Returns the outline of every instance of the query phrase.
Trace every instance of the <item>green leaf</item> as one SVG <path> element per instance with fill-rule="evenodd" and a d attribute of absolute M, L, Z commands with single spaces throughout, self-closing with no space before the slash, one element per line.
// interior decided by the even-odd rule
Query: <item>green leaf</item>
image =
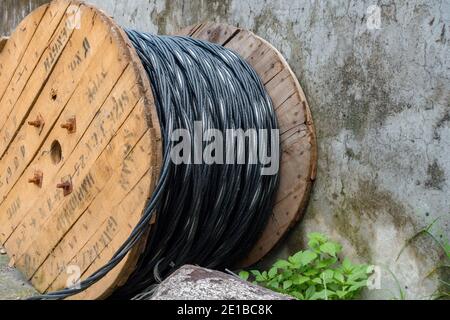
<path fill-rule="evenodd" d="M 331 266 L 337 262 L 337 258 L 335 257 L 333 257 L 331 258 L 319 260 L 316 263 L 316 267 L 320 269 L 325 268 L 327 268 Z"/>
<path fill-rule="evenodd" d="M 322 284 L 322 279 L 320 278 L 315 278 L 311 280 L 312 282 L 318 284 Z"/>
<path fill-rule="evenodd" d="M 267 283 L 267 287 L 272 289 L 276 291 L 280 290 L 279 289 L 279 285 L 280 285 L 278 281 L 275 279 L 272 280 Z"/>
<path fill-rule="evenodd" d="M 341 299 L 345 297 L 347 294 L 347 292 L 342 290 L 337 290 L 336 292 L 337 296 Z"/>
<path fill-rule="evenodd" d="M 345 280 L 344 276 L 340 271 L 336 270 L 335 272 L 334 270 L 334 278 L 340 282 L 343 283 Z"/>
<path fill-rule="evenodd" d="M 283 289 L 285 290 L 289 288 L 293 285 L 293 282 L 291 280 L 287 280 L 283 282 Z"/>
<path fill-rule="evenodd" d="M 308 247 L 313 250 L 317 252 L 320 252 L 320 250 L 318 250 L 318 247 L 320 247 L 320 245 L 319 241 L 315 240 L 309 240 L 308 243 Z"/>
<path fill-rule="evenodd" d="M 336 257 L 336 254 L 340 252 L 342 248 L 341 247 L 340 245 L 332 242 L 326 242 L 320 246 L 320 250 L 324 253 L 326 253 L 334 257 Z"/>
<path fill-rule="evenodd" d="M 301 285 L 306 282 L 310 280 L 310 278 L 302 275 L 295 275 L 292 280 L 294 285 Z"/>
<path fill-rule="evenodd" d="M 300 300 L 304 300 L 305 298 L 303 294 L 301 292 L 297 291 L 294 291 L 290 292 L 290 294 L 291 295 Z"/>
<path fill-rule="evenodd" d="M 313 294 L 310 298 L 310 300 L 324 300 L 328 299 L 328 294 L 327 290 L 323 290 L 318 292 L 317 292 Z"/>
<path fill-rule="evenodd" d="M 368 277 L 367 273 L 364 271 L 358 270 L 356 270 L 348 276 L 348 281 L 355 281 L 363 279 L 367 279 Z"/>
<path fill-rule="evenodd" d="M 347 274 L 352 272 L 353 268 L 354 268 L 352 264 L 348 258 L 345 258 L 343 262 L 342 261 L 343 272 Z"/>
<path fill-rule="evenodd" d="M 312 286 L 309 286 L 305 293 L 305 299 L 310 299 L 314 294 L 316 292 L 315 285 L 310 285 Z"/>
<path fill-rule="evenodd" d="M 265 280 L 260 271 L 256 270 L 251 270 L 250 272 L 254 277 L 255 275 L 255 279 L 257 282 L 261 282 Z"/>
<path fill-rule="evenodd" d="M 291 257 L 293 262 L 294 263 L 299 265 L 304 266 L 308 264 L 317 258 L 318 256 L 316 253 L 309 250 L 305 250 L 307 251 L 301 251 L 295 254 L 295 255 Z"/>
<path fill-rule="evenodd" d="M 255 276 L 255 277 L 259 275 L 260 276 L 261 275 L 260 271 L 256 270 L 251 270 L 250 273 Z"/>
<path fill-rule="evenodd" d="M 262 274 L 262 278 L 265 280 L 268 280 L 268 272 L 266 271 L 265 270 Z"/>
<path fill-rule="evenodd" d="M 239 275 L 241 279 L 242 279 L 246 281 L 248 280 L 249 276 L 249 272 L 242 270 L 244 271 L 240 271 Z"/>
<path fill-rule="evenodd" d="M 286 269 L 292 266 L 292 264 L 286 260 L 279 260 L 272 266 L 274 267 L 284 269 Z"/>
<path fill-rule="evenodd" d="M 310 269 L 306 271 L 303 274 L 306 276 L 312 276 L 317 275 L 320 271 L 317 269 Z"/>
<path fill-rule="evenodd" d="M 309 233 L 307 236 L 309 240 L 313 240 L 318 242 L 320 243 L 324 243 L 328 241 L 327 237 L 326 236 L 322 234 L 317 232 L 312 232 L 314 233 Z"/>
<path fill-rule="evenodd" d="M 322 279 L 327 280 L 328 280 L 332 279 L 334 275 L 334 271 L 329 269 L 322 272 L 321 276 L 322 274 Z"/>
<path fill-rule="evenodd" d="M 268 273 L 268 277 L 271 279 L 275 277 L 276 276 L 278 271 L 277 267 L 272 267 L 269 271 Z"/>
<path fill-rule="evenodd" d="M 351 287 L 347 290 L 350 292 L 355 291 L 359 291 L 361 288 L 366 287 L 367 283 L 366 281 L 362 281 L 362 282 L 354 284 L 355 285 L 349 286 Z"/>

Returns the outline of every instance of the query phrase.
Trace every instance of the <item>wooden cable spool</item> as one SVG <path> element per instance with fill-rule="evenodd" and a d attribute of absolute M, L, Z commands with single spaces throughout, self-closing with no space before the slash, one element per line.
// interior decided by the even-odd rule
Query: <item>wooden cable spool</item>
<path fill-rule="evenodd" d="M 12 262 L 41 293 L 62 289 L 80 274 L 83 280 L 104 265 L 127 238 L 138 221 L 157 181 L 162 159 L 161 134 L 149 80 L 133 47 L 122 29 L 107 15 L 93 6 L 74 0 L 56 0 L 35 10 L 22 21 L 10 37 L 1 41 L 0 55 L 0 240 Z M 314 128 L 308 104 L 299 83 L 281 54 L 267 42 L 249 31 L 223 24 L 205 23 L 183 29 L 179 34 L 218 43 L 236 51 L 250 63 L 262 79 L 274 105 L 280 126 L 282 159 L 280 165 L 281 179 L 273 214 L 261 238 L 241 264 L 247 266 L 256 262 L 269 252 L 293 224 L 299 219 L 306 204 L 315 173 L 316 147 Z M 144 244 L 144 239 L 115 269 L 93 286 L 72 298 L 81 299 L 105 298 L 118 286 L 124 283 L 135 266 Z"/>

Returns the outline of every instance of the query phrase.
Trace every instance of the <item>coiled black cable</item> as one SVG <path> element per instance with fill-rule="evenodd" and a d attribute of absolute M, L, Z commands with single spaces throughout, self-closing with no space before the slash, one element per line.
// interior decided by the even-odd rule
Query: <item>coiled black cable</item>
<path fill-rule="evenodd" d="M 112 298 L 130 298 L 149 291 L 153 285 L 182 265 L 188 263 L 219 269 L 232 266 L 250 250 L 260 235 L 270 215 L 279 174 L 265 175 L 261 173 L 265 165 L 260 162 L 252 163 L 248 160 L 254 150 L 248 149 L 263 144 L 267 153 L 279 160 L 278 147 L 269 137 L 278 127 L 271 101 L 260 79 L 252 67 L 236 53 L 219 45 L 187 37 L 173 36 L 157 36 L 130 30 L 125 30 L 149 75 L 163 139 L 163 161 L 159 180 L 139 222 L 129 237 L 106 265 L 80 283 L 79 288 L 69 288 L 36 297 L 32 299 L 60 299 L 81 292 L 99 280 L 117 265 L 143 236 L 147 234 L 150 221 L 157 211 L 156 219 L 146 243 L 146 247 L 138 262 L 137 267 L 125 284 L 114 292 Z M 236 147 L 232 163 L 193 164 L 189 163 L 175 164 L 171 157 L 176 141 L 172 141 L 172 133 L 178 129 L 186 129 L 193 138 L 196 120 L 201 122 L 203 132 L 213 128 L 225 133 L 227 129 L 243 130 L 254 129 L 256 133 L 256 141 L 246 140 L 244 149 Z M 191 139 L 192 154 L 207 147 L 210 141 L 200 141 L 202 147 L 198 149 L 198 141 Z M 230 147 L 232 136 L 224 136 L 224 145 Z M 247 160 L 243 163 L 236 163 L 242 154 Z M 263 138 L 261 130 L 266 130 L 267 135 Z M 222 150 L 224 154 L 229 150 Z"/>

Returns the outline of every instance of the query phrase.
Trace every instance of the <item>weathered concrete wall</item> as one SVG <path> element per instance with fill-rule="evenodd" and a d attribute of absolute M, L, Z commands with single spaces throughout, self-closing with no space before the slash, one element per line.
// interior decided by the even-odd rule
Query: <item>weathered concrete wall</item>
<path fill-rule="evenodd" d="M 44 3 L 49 2 L 48 0 L 0 0 L 0 36 L 10 34 L 11 32 L 27 14 L 37 7 Z"/>
<path fill-rule="evenodd" d="M 335 0 L 331 1 L 281 0 L 216 0 L 212 1 L 154 0 L 119 1 L 115 0 L 90 0 L 115 18 L 120 24 L 140 30 L 164 34 L 173 32 L 184 26 L 207 20 L 226 22 L 252 30 L 272 43 L 284 54 L 300 81 L 310 103 L 317 130 L 319 153 L 317 180 L 304 220 L 266 262 L 272 261 L 275 257 L 289 254 L 303 247 L 305 234 L 310 231 L 322 231 L 344 243 L 345 252 L 356 260 L 374 263 L 382 267 L 381 289 L 368 292 L 368 297 L 398 297 L 397 283 L 387 268 L 395 275 L 407 298 L 427 298 L 436 290 L 437 282 L 424 276 L 438 263 L 442 253 L 429 238 L 416 240 L 396 261 L 397 256 L 407 239 L 438 217 L 433 231 L 449 238 L 450 194 L 450 0 L 369 1 Z M 8 31 L 36 1 L 17 1 L 19 9 L 15 11 L 3 3 L 0 10 L 2 21 L 0 32 Z M 369 29 L 367 25 L 367 8 L 375 3 L 381 10 L 381 29 Z"/>

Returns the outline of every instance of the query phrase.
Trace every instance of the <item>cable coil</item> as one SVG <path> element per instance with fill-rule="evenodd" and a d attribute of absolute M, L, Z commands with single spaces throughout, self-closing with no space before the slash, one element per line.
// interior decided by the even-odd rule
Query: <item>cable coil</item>
<path fill-rule="evenodd" d="M 174 36 L 158 36 L 131 30 L 125 30 L 144 66 L 150 80 L 160 125 L 163 143 L 163 159 L 159 179 L 140 220 L 128 238 L 117 251 L 108 263 L 75 287 L 45 294 L 31 299 L 62 299 L 83 291 L 98 281 L 114 268 L 143 237 L 147 237 L 145 249 L 139 258 L 136 268 L 125 284 L 114 292 L 112 298 L 144 298 L 150 294 L 153 286 L 179 267 L 187 263 L 218 269 L 231 267 L 248 253 L 262 232 L 269 218 L 278 182 L 278 174 L 267 175 L 261 174 L 265 164 L 235 161 L 238 157 L 244 155 L 246 160 L 251 156 L 251 145 L 261 147 L 268 153 L 279 153 L 278 140 L 263 139 L 260 132 L 277 130 L 278 126 L 271 100 L 257 74 L 249 64 L 236 53 L 222 46 L 188 37 Z M 172 158 L 176 142 L 172 134 L 179 129 L 185 129 L 193 137 L 196 122 L 200 122 L 204 133 L 213 128 L 219 131 L 255 129 L 257 141 L 245 140 L 245 148 L 235 150 L 233 163 L 194 164 L 190 163 L 175 164 Z M 197 140 L 191 139 L 190 146 L 195 156 Z M 201 143 L 203 151 L 212 137 L 207 136 Z M 226 146 L 233 145 L 227 135 L 224 140 Z M 150 226 L 150 222 L 154 217 L 156 222 Z"/>

